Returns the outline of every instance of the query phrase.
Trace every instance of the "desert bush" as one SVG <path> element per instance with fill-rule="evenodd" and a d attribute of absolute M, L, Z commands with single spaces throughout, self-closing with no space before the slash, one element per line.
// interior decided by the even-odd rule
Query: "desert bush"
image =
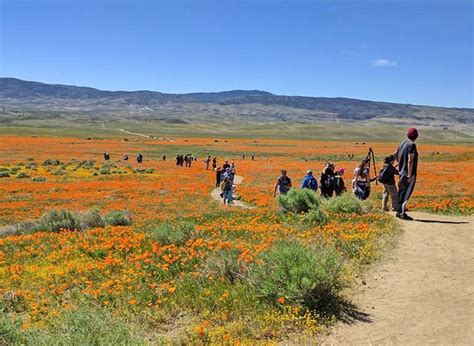
<path fill-rule="evenodd" d="M 61 162 L 58 160 L 57 160 L 48 159 L 43 162 L 43 166 L 57 166 L 61 165 Z"/>
<path fill-rule="evenodd" d="M 32 181 L 37 182 L 44 182 L 48 180 L 44 177 L 38 176 L 40 177 L 34 177 L 32 180 Z"/>
<path fill-rule="evenodd" d="M 227 282 L 233 283 L 244 278 L 244 269 L 238 258 L 240 253 L 238 249 L 223 249 L 213 253 L 213 254 L 208 257 L 205 264 L 203 268 L 203 274 L 208 276 L 223 277 Z"/>
<path fill-rule="evenodd" d="M 21 172 L 17 174 L 16 177 L 17 179 L 21 179 L 30 178 L 30 176 L 25 172 Z"/>
<path fill-rule="evenodd" d="M 77 213 L 77 216 L 81 225 L 81 229 L 97 228 L 101 228 L 105 226 L 106 224 L 104 220 L 97 209 L 91 209 L 91 210 L 84 212 Z"/>
<path fill-rule="evenodd" d="M 143 168 L 137 168 L 133 170 L 133 173 L 140 174 L 150 174 L 154 173 L 155 170 L 151 168 L 147 169 Z"/>
<path fill-rule="evenodd" d="M 111 211 L 104 216 L 104 221 L 108 224 L 114 226 L 124 226 L 129 225 L 133 222 L 132 221 L 130 214 L 128 211 Z"/>
<path fill-rule="evenodd" d="M 155 241 L 161 244 L 166 245 L 173 244 L 178 246 L 183 245 L 190 239 L 194 237 L 195 231 L 195 227 L 193 223 L 187 222 L 178 222 L 177 224 L 173 225 L 169 223 L 163 223 L 157 226 L 148 233 L 149 237 Z"/>
<path fill-rule="evenodd" d="M 21 170 L 21 168 L 17 166 L 13 167 L 10 168 L 10 173 L 14 173 L 14 174 Z"/>
<path fill-rule="evenodd" d="M 60 168 L 52 172 L 52 174 L 57 176 L 61 176 L 66 174 L 66 171 L 62 168 Z"/>
<path fill-rule="evenodd" d="M 313 225 L 324 225 L 328 223 L 329 219 L 328 215 L 320 208 L 318 208 L 312 210 L 304 216 L 305 221 L 310 224 Z"/>
<path fill-rule="evenodd" d="M 0 167 L 0 172 L 10 172 L 10 170 L 8 168 L 4 167 Z"/>
<path fill-rule="evenodd" d="M 43 215 L 39 221 L 39 224 L 43 230 L 48 231 L 58 232 L 62 229 L 74 230 L 78 230 L 82 229 L 82 227 L 78 213 L 75 213 L 68 210 L 63 209 L 61 210 L 53 210 Z"/>
<path fill-rule="evenodd" d="M 352 193 L 345 193 L 341 195 L 334 198 L 328 199 L 326 202 L 326 208 L 330 211 L 335 213 L 344 214 L 361 214 L 363 210 L 361 201 L 355 197 Z"/>
<path fill-rule="evenodd" d="M 259 295 L 270 302 L 275 303 L 282 297 L 290 304 L 303 306 L 312 310 L 321 310 L 324 306 L 331 305 L 332 301 L 337 300 L 339 292 L 345 287 L 344 274 L 344 265 L 341 257 L 335 250 L 323 247 L 315 248 L 309 247 L 295 240 L 284 240 L 276 243 L 272 248 L 260 255 L 261 264 L 253 264 L 248 271 L 249 279 Z"/>
<path fill-rule="evenodd" d="M 38 166 L 36 162 L 32 161 L 28 161 L 25 166 L 25 168 L 30 169 L 36 169 L 37 167 Z"/>
<path fill-rule="evenodd" d="M 5 177 L 10 177 L 10 175 L 9 171 L 0 171 L 0 178 Z"/>
<path fill-rule="evenodd" d="M 319 207 L 320 203 L 320 199 L 315 192 L 309 189 L 301 189 L 303 190 L 296 189 L 292 189 L 285 195 L 279 195 L 278 200 L 279 205 L 286 211 L 291 212 L 307 212 L 311 209 L 315 209 Z"/>

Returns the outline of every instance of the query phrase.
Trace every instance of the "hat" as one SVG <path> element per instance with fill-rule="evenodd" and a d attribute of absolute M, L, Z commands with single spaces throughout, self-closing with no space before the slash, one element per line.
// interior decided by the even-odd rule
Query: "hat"
<path fill-rule="evenodd" d="M 345 168 L 341 168 L 337 171 L 341 174 L 344 174 L 345 170 Z"/>
<path fill-rule="evenodd" d="M 416 128 L 411 128 L 408 130 L 407 137 L 411 140 L 416 140 L 418 137 L 418 132 Z"/>
<path fill-rule="evenodd" d="M 313 171 L 311 170 L 307 170 L 307 172 L 305 173 L 309 174 L 313 174 Z"/>
<path fill-rule="evenodd" d="M 385 156 L 384 163 L 387 164 L 388 164 L 394 161 L 395 160 L 395 156 L 394 155 L 390 155 L 386 157 Z"/>

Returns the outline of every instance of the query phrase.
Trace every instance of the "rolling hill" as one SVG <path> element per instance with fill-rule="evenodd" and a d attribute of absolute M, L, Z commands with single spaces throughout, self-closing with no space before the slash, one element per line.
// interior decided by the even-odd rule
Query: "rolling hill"
<path fill-rule="evenodd" d="M 448 108 L 370 101 L 346 98 L 309 97 L 276 95 L 265 91 L 255 90 L 235 90 L 231 91 L 181 94 L 170 94 L 152 91 L 107 91 L 84 87 L 40 83 L 12 78 L 0 78 L 0 123 L 10 123 L 17 120 L 38 119 L 62 119 L 84 121 L 160 121 L 170 123 L 239 122 L 288 122 L 303 123 L 326 122 L 352 123 L 356 122 L 367 123 L 414 124 L 440 126 L 466 126 L 471 127 L 474 122 L 474 109 L 466 108 Z"/>

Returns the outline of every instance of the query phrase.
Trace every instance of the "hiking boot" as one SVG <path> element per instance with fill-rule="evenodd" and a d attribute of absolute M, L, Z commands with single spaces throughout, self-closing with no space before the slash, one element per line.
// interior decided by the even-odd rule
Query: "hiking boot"
<path fill-rule="evenodd" d="M 403 220 L 410 221 L 411 221 L 414 219 L 408 215 L 405 212 L 404 214 L 400 214 L 398 217 Z"/>

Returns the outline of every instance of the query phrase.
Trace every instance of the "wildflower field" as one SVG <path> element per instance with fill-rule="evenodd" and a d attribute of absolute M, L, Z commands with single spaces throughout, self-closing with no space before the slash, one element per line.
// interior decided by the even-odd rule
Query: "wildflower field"
<path fill-rule="evenodd" d="M 286 169 L 297 187 L 306 170 L 311 168 L 318 176 L 324 161 L 331 161 L 346 171 L 346 185 L 350 186 L 351 172 L 372 147 L 376 155 L 378 170 L 383 157 L 394 152 L 398 143 L 377 142 L 373 143 L 234 138 L 178 138 L 168 141 L 133 136 L 96 139 L 81 137 L 38 137 L 0 135 L 0 343 L 25 343 L 52 344 L 62 339 L 65 344 L 118 343 L 148 344 L 171 343 L 243 343 L 312 340 L 336 319 L 343 318 L 350 306 L 350 286 L 357 274 L 383 252 L 384 245 L 398 230 L 393 216 L 380 211 L 381 186 L 374 185 L 370 199 L 361 204 L 348 193 L 338 203 L 298 192 L 289 197 L 294 208 L 281 208 L 272 193 L 280 169 Z M 436 145 L 419 142 L 420 160 L 417 186 L 409 208 L 439 213 L 472 214 L 474 210 L 474 146 L 464 144 Z M 254 209 L 226 208 L 209 196 L 216 182 L 214 172 L 205 170 L 203 160 L 208 155 L 218 157 L 219 163 L 235 160 L 238 175 L 245 177 L 235 192 Z M 176 166 L 174 156 L 191 152 L 199 158 L 190 168 Z M 145 156 L 141 165 L 133 159 L 139 152 Z M 103 152 L 110 152 L 111 162 L 103 162 Z M 128 162 L 120 160 L 125 152 L 131 157 Z M 299 210 L 301 204 L 308 205 L 309 211 Z"/>

